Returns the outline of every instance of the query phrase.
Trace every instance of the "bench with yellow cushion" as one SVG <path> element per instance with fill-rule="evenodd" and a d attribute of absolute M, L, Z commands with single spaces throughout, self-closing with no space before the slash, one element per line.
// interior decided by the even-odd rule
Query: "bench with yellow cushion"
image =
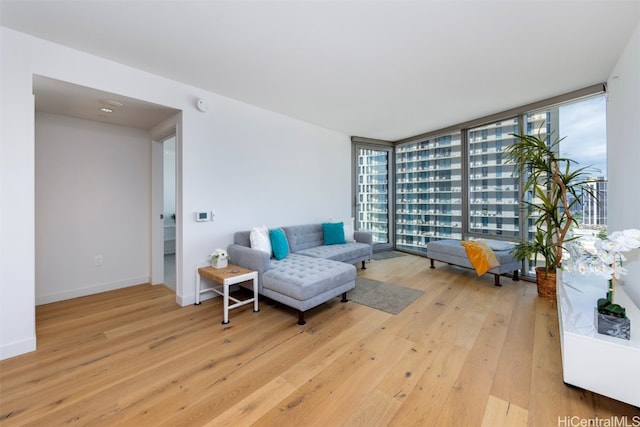
<path fill-rule="evenodd" d="M 521 262 L 514 258 L 510 251 L 513 246 L 511 243 L 501 241 L 484 239 L 475 241 L 443 240 L 429 242 L 427 245 L 427 256 L 430 260 L 431 268 L 435 268 L 434 261 L 439 261 L 458 266 L 474 269 L 479 276 L 489 273 L 494 275 L 494 284 L 500 287 L 500 275 L 504 274 L 511 273 L 514 281 L 519 280 L 518 272 L 521 266 Z M 472 262 L 468 253 L 471 253 Z"/>

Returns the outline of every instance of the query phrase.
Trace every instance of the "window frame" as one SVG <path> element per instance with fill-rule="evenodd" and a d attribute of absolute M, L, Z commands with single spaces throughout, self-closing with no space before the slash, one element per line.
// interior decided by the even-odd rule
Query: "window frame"
<path fill-rule="evenodd" d="M 397 209 L 395 195 L 397 188 L 396 173 L 396 150 L 403 145 L 424 141 L 459 132 L 460 133 L 462 176 L 462 204 L 462 239 L 487 237 L 488 234 L 469 232 L 469 199 L 470 195 L 469 186 L 469 148 L 468 133 L 469 129 L 492 123 L 496 124 L 516 118 L 523 127 L 514 126 L 513 133 L 521 133 L 525 131 L 527 114 L 553 107 L 553 106 L 570 102 L 574 102 L 601 94 L 606 94 L 606 83 L 600 83 L 580 89 L 479 118 L 451 126 L 395 141 L 386 141 L 354 136 L 351 139 L 354 153 L 358 152 L 355 145 L 367 144 L 372 148 L 392 148 L 390 171 L 389 189 L 392 194 L 389 195 L 390 229 L 390 240 L 395 250 L 397 240 L 396 231 L 397 227 L 395 214 Z M 524 215 L 519 215 L 519 237 L 504 237 L 491 235 L 491 238 L 510 241 L 521 239 L 528 228 L 528 218 Z M 352 190 L 355 204 L 357 202 L 357 183 L 353 177 Z M 522 180 L 518 180 L 518 194 L 522 194 Z M 357 156 L 354 155 L 353 166 L 357 170 Z M 416 255 L 427 256 L 422 252 L 415 252 Z M 355 216 L 357 208 L 354 203 L 353 211 Z M 399 249 L 407 252 L 415 253 L 404 249 Z M 482 142 L 487 139 L 483 135 Z"/>

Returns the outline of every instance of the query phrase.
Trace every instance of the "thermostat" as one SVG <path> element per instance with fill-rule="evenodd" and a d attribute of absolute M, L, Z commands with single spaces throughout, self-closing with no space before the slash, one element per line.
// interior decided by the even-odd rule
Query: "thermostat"
<path fill-rule="evenodd" d="M 208 212 L 196 212 L 196 220 L 197 222 L 201 222 L 210 221 L 210 213 Z"/>

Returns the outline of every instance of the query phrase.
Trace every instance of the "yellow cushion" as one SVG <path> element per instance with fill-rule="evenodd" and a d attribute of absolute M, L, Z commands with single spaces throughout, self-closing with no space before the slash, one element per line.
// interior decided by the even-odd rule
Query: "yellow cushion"
<path fill-rule="evenodd" d="M 500 265 L 500 264 L 492 249 L 483 241 L 461 241 L 460 244 L 465 247 L 465 250 L 470 261 L 474 267 L 478 276 L 482 275 L 492 268 Z"/>

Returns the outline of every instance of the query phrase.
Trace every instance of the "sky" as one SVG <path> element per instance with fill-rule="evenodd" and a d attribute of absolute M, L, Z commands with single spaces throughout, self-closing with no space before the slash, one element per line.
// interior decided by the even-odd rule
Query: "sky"
<path fill-rule="evenodd" d="M 560 137 L 565 137 L 560 146 L 561 155 L 572 159 L 578 162 L 578 167 L 592 166 L 600 171 L 589 172 L 589 176 L 607 176 L 606 171 L 606 97 L 603 95 L 560 106 L 560 120 L 559 127 Z"/>

